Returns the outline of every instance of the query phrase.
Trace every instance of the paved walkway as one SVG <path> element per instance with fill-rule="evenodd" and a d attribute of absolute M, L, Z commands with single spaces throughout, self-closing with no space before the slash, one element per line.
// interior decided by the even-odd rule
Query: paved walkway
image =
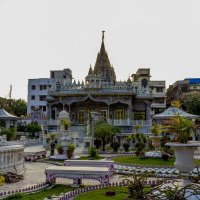
<path fill-rule="evenodd" d="M 25 163 L 26 171 L 24 175 L 25 175 L 23 180 L 17 183 L 10 184 L 6 184 L 2 186 L 0 186 L 0 191 L 14 190 L 17 189 L 24 188 L 30 186 L 34 184 L 40 183 L 45 181 L 45 174 L 44 172 L 46 167 L 53 166 L 54 165 L 47 163 L 29 162 L 27 162 Z M 59 184 L 64 184 L 69 185 L 67 184 L 72 184 L 72 180 L 63 178 L 57 178 L 56 181 Z M 94 180 L 85 179 L 83 182 L 84 185 L 89 185 L 100 184 L 98 181 Z M 115 182 L 120 180 L 125 176 L 119 175 L 115 175 L 111 178 L 110 182 Z"/>

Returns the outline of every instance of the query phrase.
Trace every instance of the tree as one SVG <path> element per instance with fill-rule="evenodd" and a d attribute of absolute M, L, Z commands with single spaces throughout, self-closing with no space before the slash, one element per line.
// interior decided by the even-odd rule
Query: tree
<path fill-rule="evenodd" d="M 18 100 L 13 100 L 13 105 L 10 107 L 12 108 L 11 113 L 13 113 L 17 116 L 22 117 L 20 116 L 25 116 L 27 113 L 27 102 L 25 100 L 21 99 L 16 99 Z"/>
<path fill-rule="evenodd" d="M 1 98 L 0 96 L 0 107 L 5 109 L 8 112 L 15 115 L 20 117 L 26 115 L 27 111 L 27 102 L 25 100 L 21 99 L 11 99 Z"/>
<path fill-rule="evenodd" d="M 107 141 L 114 135 L 118 132 L 119 132 L 120 129 L 110 125 L 106 123 L 101 121 L 102 122 L 99 122 L 95 123 L 94 127 L 94 131 L 95 137 L 101 139 L 102 141 L 102 150 L 105 151 L 105 147 L 106 141 Z"/>
<path fill-rule="evenodd" d="M 192 131 L 195 127 L 193 121 L 185 117 L 179 116 L 179 115 L 171 119 L 170 124 L 168 127 L 171 132 L 175 134 L 175 137 L 178 142 L 183 143 L 187 143 L 192 134 Z"/>
<path fill-rule="evenodd" d="M 16 136 L 16 129 L 14 127 L 10 128 L 6 128 L 2 127 L 0 131 L 0 135 L 6 135 L 8 141 L 9 141 L 15 138 Z"/>
<path fill-rule="evenodd" d="M 190 113 L 198 115 L 200 115 L 200 92 L 195 91 L 193 92 L 187 93 L 183 95 L 181 99 L 182 103 L 182 105 L 183 109 Z"/>
<path fill-rule="evenodd" d="M 41 132 L 42 130 L 40 125 L 36 122 L 32 123 L 31 123 L 27 125 L 26 131 L 30 133 L 32 137 L 35 137 L 35 133 Z"/>

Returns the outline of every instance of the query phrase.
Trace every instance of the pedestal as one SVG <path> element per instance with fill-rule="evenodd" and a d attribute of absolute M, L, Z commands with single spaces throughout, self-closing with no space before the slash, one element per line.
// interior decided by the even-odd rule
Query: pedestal
<path fill-rule="evenodd" d="M 90 148 L 92 144 L 92 137 L 90 136 L 86 136 L 85 138 L 84 136 L 83 144 L 84 142 L 84 146 L 83 150 L 84 152 L 88 152 L 88 148 Z"/>
<path fill-rule="evenodd" d="M 194 168 L 195 167 L 194 162 L 194 150 L 198 147 L 200 146 L 200 143 L 194 142 L 193 144 L 192 142 L 188 143 L 176 143 L 171 142 L 167 143 L 164 145 L 170 146 L 174 149 L 175 153 L 175 159 L 176 159 L 174 164 L 177 169 L 179 170 L 181 175 L 183 179 L 183 186 L 187 186 L 190 182 L 189 180 L 190 170 L 191 172 Z"/>

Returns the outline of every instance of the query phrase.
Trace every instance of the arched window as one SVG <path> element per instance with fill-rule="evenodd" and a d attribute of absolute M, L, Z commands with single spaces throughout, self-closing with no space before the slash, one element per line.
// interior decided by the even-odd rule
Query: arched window
<path fill-rule="evenodd" d="M 61 85 L 59 81 L 57 82 L 56 83 L 56 90 L 59 91 L 61 90 Z"/>
<path fill-rule="evenodd" d="M 141 81 L 142 85 L 143 86 L 141 87 L 146 88 L 148 83 L 147 80 L 148 79 L 142 79 L 142 83 Z"/>

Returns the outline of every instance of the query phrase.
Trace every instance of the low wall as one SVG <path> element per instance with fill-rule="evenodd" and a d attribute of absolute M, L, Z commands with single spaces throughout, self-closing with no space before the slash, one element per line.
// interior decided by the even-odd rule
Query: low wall
<path fill-rule="evenodd" d="M 36 184 L 34 184 L 34 185 L 19 189 L 13 190 L 4 191 L 0 192 L 0 199 L 2 199 L 8 196 L 13 195 L 17 193 L 27 193 L 37 191 L 45 188 L 49 186 L 50 185 L 45 182 L 42 183 Z"/>

